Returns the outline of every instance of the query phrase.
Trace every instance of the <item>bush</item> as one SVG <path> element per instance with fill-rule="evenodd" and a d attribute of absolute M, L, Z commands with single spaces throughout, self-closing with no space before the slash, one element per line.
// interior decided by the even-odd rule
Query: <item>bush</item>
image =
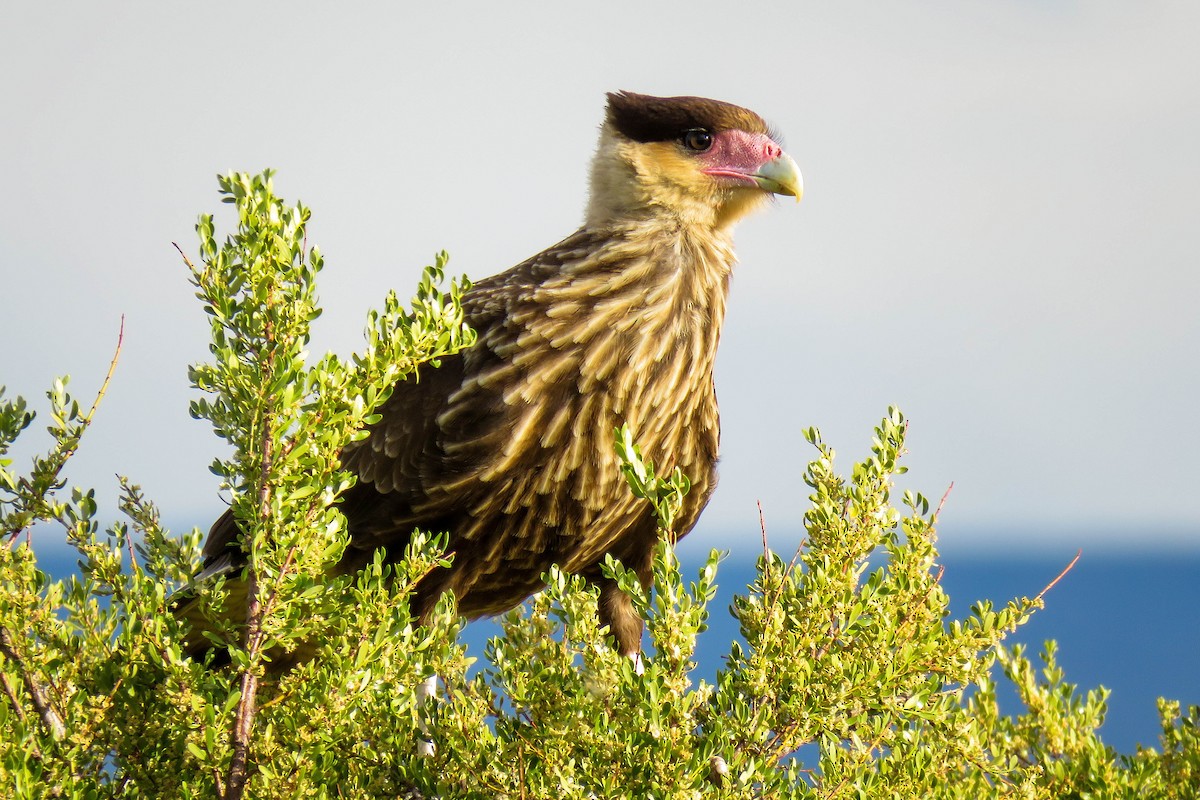
<path fill-rule="evenodd" d="M 3 456 L 34 417 L 21 398 L 0 401 L 0 678 L 0 781 L 18 797 L 794 797 L 1190 797 L 1200 777 L 1200 710 L 1162 702 L 1163 749 L 1119 757 L 1097 738 L 1106 696 L 1066 685 L 1048 643 L 1040 676 L 1020 649 L 1004 650 L 1002 640 L 1042 604 L 1041 597 L 975 607 L 967 619 L 951 620 L 936 561 L 936 511 L 921 494 L 890 495 L 904 449 L 905 418 L 892 408 L 876 430 L 871 453 L 843 477 L 816 429 L 805 432 L 816 453 L 803 478 L 811 491 L 804 546 L 789 562 L 764 547 L 755 581 L 733 604 L 745 643 L 733 643 L 713 685 L 691 680 L 697 637 L 704 632 L 721 556 L 714 550 L 694 580 L 686 581 L 668 543 L 673 512 L 688 487 L 685 475 L 657 476 L 624 430 L 615 435 L 632 491 L 654 505 L 663 528 L 650 592 L 613 560 L 606 565 L 646 617 L 650 648 L 641 665 L 615 654 L 596 620 L 596 594 L 582 580 L 551 569 L 546 590 L 504 618 L 479 670 L 457 640 L 460 626 L 448 597 L 425 626 L 411 617 L 406 596 L 414 581 L 444 561 L 437 532 L 415 535 L 403 559 L 336 580 L 324 576 L 347 542 L 335 499 L 352 482 L 336 455 L 370 420 L 392 385 L 420 364 L 472 343 L 459 302 L 466 280 L 442 289 L 445 255 L 427 270 L 408 311 L 392 296 L 367 321 L 367 348 L 348 362 L 329 355 L 307 366 L 308 325 L 319 313 L 314 290 L 321 254 L 304 246 L 309 211 L 276 198 L 268 173 L 221 177 L 221 191 L 238 209 L 238 230 L 218 248 L 211 216 L 199 222 L 201 266 L 189 268 L 213 327 L 212 362 L 192 369 L 193 383 L 206 394 L 192 409 L 234 447 L 231 458 L 214 463 L 246 539 L 247 625 L 221 622 L 231 589 L 221 580 L 196 587 L 200 532 L 171 537 L 136 485 L 121 479 L 122 521 L 100 533 L 93 491 L 67 488 L 59 476 L 97 409 L 83 413 L 60 379 L 49 392 L 52 448 L 21 476 Z M 60 524 L 80 556 L 80 574 L 56 583 L 39 570 L 28 531 L 42 522 Z M 195 598 L 214 645 L 230 657 L 226 666 L 185 656 L 188 626 L 171 613 L 181 598 Z M 1002 714 L 996 702 L 996 665 L 1026 708 L 1015 718 Z M 444 699 L 420 703 L 416 686 L 434 674 L 445 684 Z M 303 645 L 316 655 L 281 674 L 269 667 Z M 437 743 L 432 758 L 416 754 L 423 728 Z"/>

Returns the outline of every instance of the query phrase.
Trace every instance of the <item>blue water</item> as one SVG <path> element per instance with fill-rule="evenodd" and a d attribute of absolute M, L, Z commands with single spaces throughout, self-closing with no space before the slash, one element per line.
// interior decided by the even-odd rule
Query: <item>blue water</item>
<path fill-rule="evenodd" d="M 1134 556 L 1086 555 L 1045 597 L 1046 606 L 1006 642 L 1026 644 L 1028 657 L 1038 666 L 1044 640 L 1057 640 L 1057 660 L 1068 682 L 1076 685 L 1080 693 L 1103 686 L 1111 691 L 1106 720 L 1099 733 L 1104 742 L 1122 753 L 1134 753 L 1138 744 L 1158 748 L 1161 728 L 1155 702 L 1160 696 L 1181 701 L 1185 706 L 1200 703 L 1200 618 L 1200 552 Z M 997 558 L 974 554 L 944 555 L 938 562 L 946 567 L 941 582 L 950 599 L 953 618 L 967 618 L 972 604 L 985 599 L 999 606 L 1019 596 L 1034 597 L 1070 563 L 1073 551 L 1063 556 L 1038 555 L 1022 558 Z M 718 570 L 718 595 L 710 605 L 709 629 L 698 639 L 696 679 L 712 680 L 739 629 L 728 611 L 734 593 L 742 593 L 754 576 L 754 561 L 726 559 Z M 678 550 L 685 579 L 693 577 L 703 563 L 708 547 L 684 541 Z M 471 653 L 482 656 L 485 638 L 496 634 L 497 627 L 486 620 L 469 625 L 464 636 Z M 1012 715 L 1020 711 L 1013 693 L 1004 691 L 1001 677 L 1001 710 Z"/>
<path fill-rule="evenodd" d="M 1161 696 L 1181 701 L 1185 705 L 1200 704 L 1200 628 L 1200 552 L 1086 555 L 1046 596 L 1046 607 L 1008 641 L 1025 643 L 1034 657 L 1048 638 L 1059 643 L 1057 659 L 1067 679 L 1082 691 L 1103 686 L 1111 690 L 1108 714 L 1100 737 L 1121 753 L 1132 753 L 1138 744 L 1157 747 L 1160 727 L 1154 701 Z M 950 598 L 954 618 L 967 617 L 971 604 L 986 598 L 998 606 L 1017 596 L 1034 596 L 1059 573 L 1074 554 L 999 558 L 967 553 L 945 555 L 939 560 L 945 567 L 942 583 Z M 724 560 L 718 572 L 719 592 L 710 606 L 710 629 L 700 637 L 695 678 L 711 681 L 738 630 L 728 610 L 734 592 L 743 592 L 754 573 L 753 559 Z M 40 547 L 43 568 L 56 578 L 75 571 L 75 556 L 63 547 Z M 485 640 L 496 633 L 496 625 L 486 620 L 469 625 L 463 637 L 473 655 L 482 657 Z M 707 546 L 686 540 L 678 548 L 685 577 L 694 576 L 707 554 Z M 1002 708 L 1008 713 L 1017 712 L 1016 706 Z"/>
<path fill-rule="evenodd" d="M 1073 569 L 1045 596 L 1045 607 L 1007 641 L 1024 643 L 1031 658 L 1040 653 L 1045 639 L 1058 641 L 1057 660 L 1067 679 L 1082 691 L 1103 686 L 1111 690 L 1106 720 L 1099 734 L 1105 743 L 1124 753 L 1132 753 L 1138 744 L 1157 747 L 1160 728 L 1155 699 L 1161 696 L 1200 705 L 1200 621 L 1195 614 L 1200 605 L 1200 553 L 1170 556 L 1126 557 L 1084 555 Z M 966 618 L 973 603 L 986 599 L 999 606 L 1018 596 L 1035 596 L 1063 570 L 1073 553 L 1065 557 L 989 558 L 977 555 L 947 555 L 939 560 L 946 567 L 941 582 L 951 601 L 953 618 Z M 710 632 L 705 635 L 723 643 L 736 634 L 736 625 L 726 610 L 735 585 L 744 586 L 753 576 L 753 563 L 723 563 L 721 593 L 714 603 Z M 715 672 L 719 650 L 703 641 L 699 659 L 701 673 Z M 695 572 L 700 560 L 689 558 L 691 571 Z M 1019 709 L 1003 708 L 1011 714 Z"/>
<path fill-rule="evenodd" d="M 1137 744 L 1158 747 L 1161 728 L 1155 702 L 1159 696 L 1181 701 L 1186 706 L 1200 704 L 1200 617 L 1200 553 L 1119 556 L 1114 554 L 1091 555 L 1086 552 L 1075 567 L 1045 597 L 1045 607 L 1009 641 L 1025 643 L 1031 656 L 1040 652 L 1044 640 L 1055 639 L 1059 645 L 1056 658 L 1068 681 L 1083 691 L 1103 686 L 1111 690 L 1106 720 L 1099 732 L 1105 743 L 1124 753 L 1134 752 Z M 951 610 L 956 617 L 966 616 L 973 601 L 987 598 L 999 604 L 1019 595 L 1034 596 L 1062 570 L 1072 554 L 1060 558 L 990 559 L 966 556 L 942 558 L 946 571 L 941 582 L 951 598 Z"/>

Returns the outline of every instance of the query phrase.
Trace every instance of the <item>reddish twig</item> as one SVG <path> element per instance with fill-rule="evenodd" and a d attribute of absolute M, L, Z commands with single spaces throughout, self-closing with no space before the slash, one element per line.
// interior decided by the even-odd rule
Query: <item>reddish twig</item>
<path fill-rule="evenodd" d="M 1080 548 L 1074 557 L 1066 567 L 1035 597 L 1035 601 L 1041 601 L 1044 596 L 1075 566 L 1081 557 L 1082 553 Z"/>
<path fill-rule="evenodd" d="M 939 502 L 930 521 L 936 523 L 943 509 L 949 495 L 954 487 L 954 482 L 951 481 Z"/>
<path fill-rule="evenodd" d="M 194 272 L 195 270 L 193 264 L 178 244 L 172 241 L 172 246 L 177 250 L 190 270 Z"/>

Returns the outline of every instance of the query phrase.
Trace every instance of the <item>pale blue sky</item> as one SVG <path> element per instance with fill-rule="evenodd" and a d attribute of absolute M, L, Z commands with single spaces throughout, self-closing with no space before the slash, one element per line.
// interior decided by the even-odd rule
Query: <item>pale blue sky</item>
<path fill-rule="evenodd" d="M 9 4 L 0 13 L 0 309 L 9 343 L 0 356 L 0 384 L 35 399 L 60 372 L 89 400 L 108 365 L 121 313 L 127 315 L 125 348 L 113 386 L 70 476 L 114 499 L 116 470 L 142 484 L 173 526 L 207 525 L 222 508 L 207 465 L 219 450 L 206 425 L 189 419 L 186 365 L 206 357 L 207 324 L 170 242 L 195 253 L 195 215 L 219 209 L 214 173 L 276 167 L 281 192 L 315 209 L 310 237 L 327 255 L 314 351 L 357 348 L 364 315 L 393 286 L 406 295 L 435 250 L 450 250 L 453 270 L 481 277 L 506 268 L 572 232 L 582 218 L 586 173 L 606 90 L 708 95 L 750 106 L 772 121 L 805 174 L 807 195 L 800 207 L 782 202 L 744 225 L 717 377 L 724 421 L 722 483 L 697 533 L 728 549 L 758 548 L 757 499 L 782 547 L 794 542 L 805 503 L 803 426 L 818 425 L 849 467 L 868 450 L 871 428 L 894 402 L 912 421 L 907 483 L 936 498 L 954 480 L 941 531 L 946 547 L 1082 547 L 1200 544 L 1200 431 L 1194 410 L 1200 389 L 1197 236 L 1200 231 L 1200 7 L 1193 3 L 694 3 L 681 4 L 385 4 L 237 3 Z"/>

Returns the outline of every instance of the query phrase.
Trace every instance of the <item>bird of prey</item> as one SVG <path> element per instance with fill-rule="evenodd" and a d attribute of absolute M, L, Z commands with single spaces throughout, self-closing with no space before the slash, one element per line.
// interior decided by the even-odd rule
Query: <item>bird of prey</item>
<path fill-rule="evenodd" d="M 448 533 L 452 565 L 423 577 L 412 599 L 415 614 L 428 614 L 443 591 L 454 592 L 461 613 L 472 618 L 508 611 L 543 586 L 541 577 L 553 563 L 600 586 L 599 615 L 623 655 L 639 652 L 643 625 L 628 597 L 600 572 L 604 557 L 610 553 L 648 585 L 657 532 L 653 509 L 630 493 L 612 444 L 614 428 L 627 424 L 645 456 L 665 475 L 678 466 L 692 481 L 674 532 L 681 537 L 692 528 L 715 487 L 720 424 L 712 374 L 735 256 L 731 236 L 735 223 L 774 194 L 801 197 L 801 174 L 758 114 L 736 105 L 698 97 L 660 97 L 610 92 L 591 171 L 590 196 L 580 230 L 513 268 L 475 283 L 462 297 L 467 321 L 478 334 L 475 345 L 396 385 L 367 437 L 343 450 L 343 465 L 358 477 L 341 502 L 351 538 L 338 572 L 351 572 L 370 562 L 377 547 L 398 559 L 414 529 Z M 213 526 L 204 549 L 208 572 L 244 563 L 235 522 L 228 513 Z"/>

